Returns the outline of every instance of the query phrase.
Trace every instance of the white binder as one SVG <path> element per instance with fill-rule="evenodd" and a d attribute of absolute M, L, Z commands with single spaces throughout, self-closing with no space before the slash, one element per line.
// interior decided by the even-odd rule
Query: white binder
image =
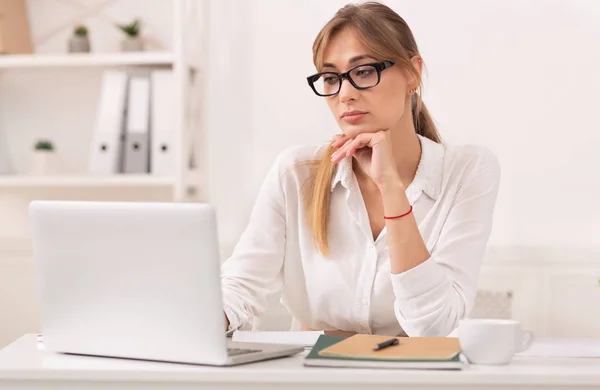
<path fill-rule="evenodd" d="M 105 71 L 102 78 L 101 92 L 96 116 L 96 120 L 88 169 L 89 172 L 95 174 L 113 174 L 121 172 L 122 161 L 123 135 L 123 130 L 125 115 L 127 92 L 127 83 L 128 77 L 125 72 L 117 71 Z"/>
<path fill-rule="evenodd" d="M 125 136 L 124 173 L 131 173 L 140 174 L 149 172 L 149 149 L 150 95 L 150 79 L 146 76 L 131 76 L 129 82 L 128 104 Z"/>
<path fill-rule="evenodd" d="M 151 174 L 157 176 L 175 176 L 175 152 L 174 148 L 175 136 L 175 82 L 174 73 L 169 70 L 160 70 L 158 71 L 153 71 L 151 77 L 152 82 L 151 117 L 151 151 L 150 155 L 151 161 Z"/>

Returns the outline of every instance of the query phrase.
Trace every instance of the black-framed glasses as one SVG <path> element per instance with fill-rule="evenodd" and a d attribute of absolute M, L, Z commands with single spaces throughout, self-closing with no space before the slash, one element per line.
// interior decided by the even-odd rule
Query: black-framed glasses
<path fill-rule="evenodd" d="M 364 64 L 354 67 L 344 73 L 328 72 L 321 72 L 307 77 L 308 84 L 317 95 L 324 97 L 336 95 L 340 91 L 343 79 L 347 79 L 356 89 L 362 90 L 372 88 L 379 84 L 381 77 L 381 72 L 395 64 L 391 61 L 383 61 L 383 62 Z"/>

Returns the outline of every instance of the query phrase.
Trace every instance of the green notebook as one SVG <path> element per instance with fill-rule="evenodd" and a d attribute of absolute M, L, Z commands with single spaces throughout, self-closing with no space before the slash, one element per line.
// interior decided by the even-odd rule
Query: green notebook
<path fill-rule="evenodd" d="M 318 352 L 345 339 L 344 337 L 324 335 L 321 335 L 310 352 L 306 357 L 304 361 L 304 366 L 325 367 L 340 367 L 363 368 L 383 368 L 406 369 L 430 369 L 459 370 L 463 368 L 463 364 L 460 359 L 460 355 L 456 355 L 450 359 L 444 360 L 405 360 L 371 359 L 344 357 L 339 357 L 321 356 Z"/>

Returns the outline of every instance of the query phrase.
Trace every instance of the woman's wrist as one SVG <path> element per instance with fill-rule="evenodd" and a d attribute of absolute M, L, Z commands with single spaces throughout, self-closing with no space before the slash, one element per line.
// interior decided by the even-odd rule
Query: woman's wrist
<path fill-rule="evenodd" d="M 410 204 L 406 196 L 405 191 L 406 189 L 403 183 L 399 180 L 393 181 L 386 182 L 379 187 L 381 193 L 384 212 L 384 216 L 394 216 L 406 213 L 410 208 Z"/>
<path fill-rule="evenodd" d="M 382 197 L 391 196 L 396 196 L 400 192 L 404 193 L 406 189 L 404 184 L 399 177 L 391 177 L 384 180 L 377 184 Z"/>

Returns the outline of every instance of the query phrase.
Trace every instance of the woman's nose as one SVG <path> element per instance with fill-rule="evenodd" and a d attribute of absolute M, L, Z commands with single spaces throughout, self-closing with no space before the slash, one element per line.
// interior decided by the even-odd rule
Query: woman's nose
<path fill-rule="evenodd" d="M 342 81 L 339 93 L 339 97 L 341 102 L 344 103 L 350 100 L 356 100 L 358 96 L 359 92 L 350 82 L 347 78 L 343 78 Z"/>

